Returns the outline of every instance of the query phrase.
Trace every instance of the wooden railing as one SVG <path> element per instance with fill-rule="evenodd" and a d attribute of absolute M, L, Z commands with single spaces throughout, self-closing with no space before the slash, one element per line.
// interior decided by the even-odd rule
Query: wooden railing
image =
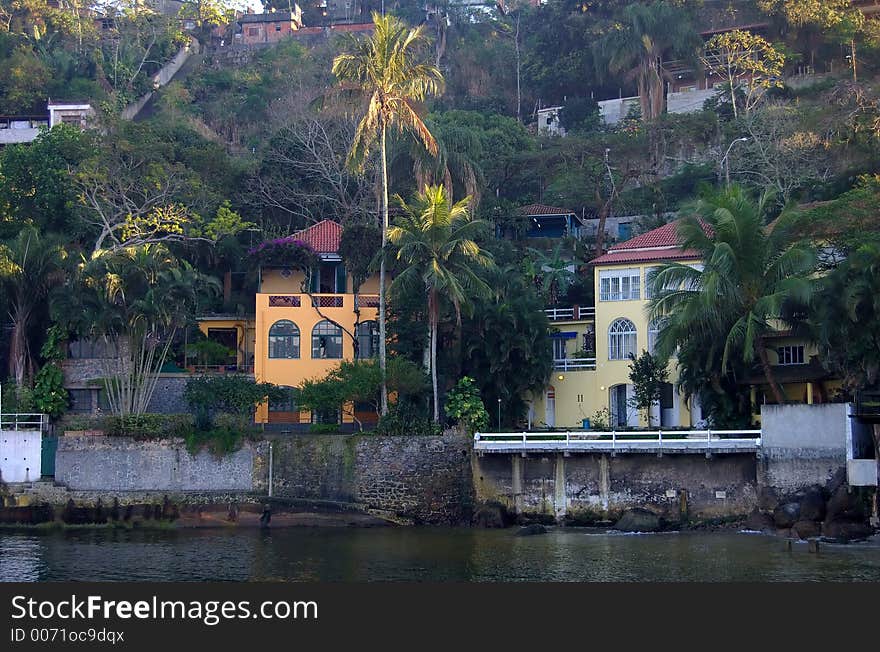
<path fill-rule="evenodd" d="M 546 308 L 545 313 L 550 321 L 565 321 L 591 319 L 595 317 L 595 308 L 591 306 L 582 306 L 578 307 L 560 307 Z"/>

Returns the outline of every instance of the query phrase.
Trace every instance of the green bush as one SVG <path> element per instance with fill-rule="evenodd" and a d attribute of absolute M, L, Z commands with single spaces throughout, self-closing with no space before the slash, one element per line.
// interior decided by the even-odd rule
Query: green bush
<path fill-rule="evenodd" d="M 433 436 L 442 434 L 442 429 L 439 424 L 435 423 L 425 409 L 418 407 L 415 403 L 401 400 L 389 406 L 389 412 L 380 418 L 374 433 L 378 435 L 405 436 Z"/>
<path fill-rule="evenodd" d="M 339 432 L 339 425 L 331 423 L 315 423 L 310 425 L 309 432 L 316 434 L 335 434 Z"/>
<path fill-rule="evenodd" d="M 191 415 L 172 415 L 148 413 L 139 415 L 113 416 L 107 416 L 102 419 L 102 428 L 108 436 L 129 436 L 138 439 L 155 439 L 179 437 L 184 437 L 193 430 L 193 421 Z"/>
<path fill-rule="evenodd" d="M 489 422 L 489 416 L 480 397 L 479 391 L 473 378 L 466 376 L 461 378 L 454 388 L 447 393 L 445 408 L 446 415 L 453 418 L 470 432 L 485 430 Z"/>

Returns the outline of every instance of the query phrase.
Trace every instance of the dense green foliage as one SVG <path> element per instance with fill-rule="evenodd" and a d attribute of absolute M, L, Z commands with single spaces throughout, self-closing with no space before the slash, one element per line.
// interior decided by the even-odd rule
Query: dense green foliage
<path fill-rule="evenodd" d="M 474 379 L 466 376 L 461 378 L 455 386 L 447 394 L 445 406 L 446 415 L 456 420 L 457 423 L 469 433 L 487 429 L 489 422 L 489 416 L 475 383 Z"/>
<path fill-rule="evenodd" d="M 291 233 L 325 218 L 344 223 L 342 257 L 357 286 L 389 258 L 378 255 L 385 225 L 413 223 L 427 210 L 418 193 L 428 186 L 445 196 L 444 212 L 466 207 L 473 223 L 496 227 L 465 239 L 497 264 L 465 272 L 413 252 L 432 239 L 412 228 L 408 252 L 394 262 L 398 279 L 391 297 L 387 341 L 399 359 L 432 372 L 436 403 L 466 374 L 492 409 L 501 400 L 503 422 L 512 426 L 524 419 L 527 394 L 542 391 L 553 369 L 545 305 L 591 305 L 593 285 L 588 261 L 627 231 L 605 233 L 605 221 L 628 216 L 632 235 L 685 215 L 683 233 L 708 258 L 704 271 L 664 270 L 661 285 L 678 288 L 654 305 L 667 324 L 668 354 L 676 347 L 681 381 L 719 424 L 742 419 L 750 409 L 737 379 L 765 368 L 764 334 L 780 319 L 810 332 L 827 362 L 851 390 L 876 384 L 873 302 L 880 224 L 880 117 L 878 21 L 868 20 L 846 0 L 750 0 L 729 5 L 691 1 L 552 0 L 537 7 L 515 2 L 504 12 L 452 6 L 426 20 L 423 5 L 406 0 L 385 3 L 403 22 L 390 21 L 377 33 L 398 44 L 423 23 L 408 51 L 372 48 L 368 38 L 287 39 L 274 46 L 229 57 L 211 34 L 215 26 L 231 40 L 224 1 L 185 2 L 183 14 L 197 20 L 193 35 L 204 46 L 135 122 L 120 121 L 120 110 L 151 88 L 153 74 L 189 40 L 175 16 L 160 15 L 140 2 L 107 2 L 98 21 L 91 2 L 0 1 L 0 113 L 21 117 L 44 113 L 47 98 L 88 99 L 97 110 L 92 130 L 58 126 L 30 143 L 0 150 L 0 314 L 4 327 L 0 356 L 20 408 L 63 411 L 57 358 L 38 356 L 54 314 L 69 338 L 132 339 L 141 373 L 180 350 L 199 312 L 251 313 L 260 264 L 313 268 L 315 253 L 291 242 Z M 750 70 L 748 85 L 723 85 L 700 111 L 666 114 L 665 88 L 679 71 Z M 560 206 L 592 221 L 582 238 L 550 243 L 525 239 L 529 225 L 520 207 L 532 203 Z M 373 404 L 376 364 L 366 363 L 335 378 L 316 380 L 316 399 Z M 139 414 L 150 393 L 149 386 L 107 373 L 114 412 Z M 427 389 L 402 395 L 380 427 L 394 433 L 426 417 Z M 637 96 L 637 107 L 614 126 L 603 123 L 597 100 Z M 560 105 L 564 139 L 539 132 L 537 108 Z M 195 358 L 204 364 L 222 359 L 229 350 L 196 343 Z M 716 229 L 711 237 L 696 225 L 690 200 L 708 192 L 695 212 Z M 764 27 L 701 38 L 731 24 Z M 388 195 L 404 197 L 400 215 L 388 215 Z M 235 446 L 228 431 L 217 425 L 220 447 Z M 221 297 L 216 279 L 228 273 L 228 292 Z M 730 177 L 731 193 L 712 196 Z M 774 200 L 753 201 L 770 189 Z M 818 264 L 808 251 L 818 242 Z"/>

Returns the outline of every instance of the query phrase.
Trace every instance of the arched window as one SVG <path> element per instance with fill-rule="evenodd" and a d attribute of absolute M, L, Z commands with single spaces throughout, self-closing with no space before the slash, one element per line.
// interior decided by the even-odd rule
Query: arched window
<path fill-rule="evenodd" d="M 614 321 L 609 328 L 609 360 L 624 360 L 629 358 L 630 354 L 635 355 L 637 346 L 637 333 L 634 324 L 628 319 L 622 318 Z"/>
<path fill-rule="evenodd" d="M 342 329 L 338 326 L 326 320 L 324 320 L 315 325 L 312 334 L 312 359 L 342 359 Z"/>
<path fill-rule="evenodd" d="M 296 359 L 300 358 L 300 332 L 295 323 L 289 320 L 279 320 L 270 327 L 268 340 L 269 350 L 269 358 Z"/>
<path fill-rule="evenodd" d="M 362 359 L 374 358 L 378 355 L 379 337 L 378 323 L 372 319 L 358 324 L 356 332 L 358 346 L 357 347 L 357 358 Z"/>
<path fill-rule="evenodd" d="M 662 325 L 661 320 L 653 320 L 649 323 L 648 332 L 648 352 L 653 355 L 655 352 L 657 341 Z"/>

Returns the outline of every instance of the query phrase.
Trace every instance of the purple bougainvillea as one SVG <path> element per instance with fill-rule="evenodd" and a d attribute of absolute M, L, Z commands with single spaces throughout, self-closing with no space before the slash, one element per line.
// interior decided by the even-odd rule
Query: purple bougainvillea
<path fill-rule="evenodd" d="M 259 265 L 309 269 L 318 264 L 319 260 L 318 256 L 309 244 L 293 236 L 289 236 L 262 242 L 248 251 L 249 255 L 253 257 Z"/>

